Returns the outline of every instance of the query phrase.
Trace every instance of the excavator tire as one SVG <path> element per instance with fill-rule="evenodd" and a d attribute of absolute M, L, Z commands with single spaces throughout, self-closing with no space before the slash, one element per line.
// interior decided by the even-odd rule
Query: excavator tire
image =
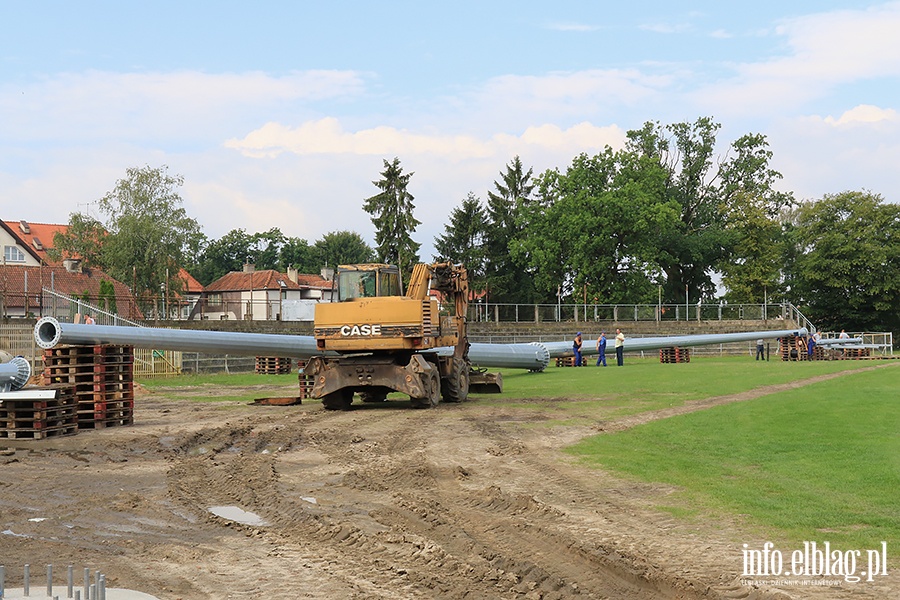
<path fill-rule="evenodd" d="M 452 363 L 451 371 L 448 377 L 441 380 L 441 389 L 442 397 L 445 402 L 451 402 L 456 403 L 464 401 L 468 397 L 469 383 L 469 364 L 461 360 L 454 360 Z"/>
<path fill-rule="evenodd" d="M 437 367 L 435 367 L 422 376 L 426 379 L 426 390 L 427 396 L 424 398 L 411 398 L 411 403 L 414 408 L 432 408 L 439 404 L 441 397 L 441 383 L 439 373 Z"/>
<path fill-rule="evenodd" d="M 328 410 L 350 410 L 353 398 L 353 391 L 344 389 L 325 395 L 322 399 L 323 407 Z"/>

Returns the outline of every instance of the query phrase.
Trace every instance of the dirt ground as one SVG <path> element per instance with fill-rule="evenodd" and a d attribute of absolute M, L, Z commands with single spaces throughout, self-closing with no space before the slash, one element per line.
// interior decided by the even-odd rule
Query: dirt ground
<path fill-rule="evenodd" d="M 704 598 L 891 598 L 900 595 L 897 577 L 836 588 L 741 586 L 743 542 L 759 549 L 766 540 L 737 517 L 731 520 L 678 519 L 658 508 L 673 491 L 664 486 L 631 482 L 610 473 L 580 466 L 560 449 L 585 436 L 630 427 L 645 421 L 808 384 L 809 380 L 586 427 L 552 427 L 537 421 L 552 418 L 506 407 L 501 397 L 416 411 L 399 402 L 357 406 L 349 412 L 325 412 L 317 402 L 287 407 L 175 401 L 167 389 L 137 395 L 134 426 L 103 429 L 43 440 L 0 440 L 0 563 L 7 566 L 7 586 L 21 585 L 21 565 L 73 565 L 104 571 L 110 586 L 144 591 L 165 600 L 320 598 L 326 599 L 523 598 L 699 599 Z M 261 516 L 268 524 L 251 526 L 220 518 L 208 510 L 215 506 L 234 506 Z M 260 397 L 294 395 L 296 388 L 253 389 Z M 567 399 L 534 399 L 551 405 Z"/>

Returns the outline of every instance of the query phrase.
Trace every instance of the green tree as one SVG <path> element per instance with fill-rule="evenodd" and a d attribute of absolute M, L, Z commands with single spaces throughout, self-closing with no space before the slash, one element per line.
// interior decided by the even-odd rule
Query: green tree
<path fill-rule="evenodd" d="M 414 265 L 419 262 L 418 251 L 421 245 L 412 239 L 412 234 L 420 223 L 414 216 L 414 198 L 407 188 L 410 178 L 414 173 L 404 174 L 399 159 L 395 157 L 391 162 L 384 160 L 384 169 L 381 173 L 381 179 L 372 182 L 381 192 L 364 200 L 364 210 L 372 215 L 371 221 L 375 227 L 375 238 L 377 259 L 386 263 L 398 265 L 404 274 L 410 274 Z"/>
<path fill-rule="evenodd" d="M 91 244 L 94 240 L 79 240 L 75 238 L 84 231 L 97 236 L 98 252 L 90 255 L 93 262 L 116 280 L 132 283 L 134 294 L 160 294 L 161 285 L 168 283 L 171 291 L 180 292 L 181 280 L 175 276 L 181 267 L 191 262 L 204 240 L 199 223 L 187 215 L 177 190 L 183 183 L 183 176 L 169 176 L 167 167 L 154 168 L 146 167 L 127 169 L 125 178 L 118 180 L 114 189 L 98 200 L 98 210 L 107 218 L 100 224 L 107 234 L 101 237 L 96 224 L 86 217 L 73 215 L 70 219 L 71 228 L 60 240 L 60 247 L 66 251 Z"/>
<path fill-rule="evenodd" d="M 341 264 L 352 264 L 372 262 L 375 258 L 374 252 L 357 232 L 345 231 L 336 231 L 326 234 L 315 242 L 314 249 L 317 262 L 319 266 L 317 273 L 323 267 L 333 268 Z"/>
<path fill-rule="evenodd" d="M 446 261 L 462 264 L 467 268 L 471 288 L 483 287 L 485 253 L 484 248 L 484 238 L 487 226 L 487 217 L 479 199 L 470 191 L 460 206 L 452 210 L 450 217 L 450 223 L 446 225 L 444 234 L 435 238 L 436 261 Z"/>
<path fill-rule="evenodd" d="M 111 282 L 105 279 L 101 279 L 99 286 L 99 292 L 97 302 L 97 306 L 106 311 L 114 314 L 117 313 L 117 308 L 115 288 Z"/>
<path fill-rule="evenodd" d="M 274 270 L 282 272 L 286 270 L 286 266 L 283 262 L 282 257 L 282 251 L 286 242 L 286 238 L 278 227 L 274 227 L 267 231 L 257 233 L 252 236 L 253 245 L 250 257 L 257 270 Z"/>
<path fill-rule="evenodd" d="M 253 248 L 253 236 L 249 235 L 244 229 L 233 229 L 217 240 L 213 240 L 207 243 L 200 254 L 197 265 L 192 273 L 202 285 L 207 285 L 233 271 L 240 271 L 244 263 L 251 258 L 250 254 Z"/>
<path fill-rule="evenodd" d="M 729 258 L 738 240 L 727 224 L 729 215 L 735 210 L 735 204 L 751 198 L 763 205 L 767 214 L 773 215 L 792 200 L 790 195 L 776 192 L 772 185 L 782 176 L 768 166 L 771 156 L 765 136 L 748 134 L 733 142 L 726 157 L 715 160 L 716 133 L 721 126 L 708 117 L 703 117 L 692 123 L 677 123 L 663 127 L 657 123 L 647 122 L 642 129 L 628 132 L 627 149 L 657 161 L 667 174 L 661 193 L 665 201 L 674 200 L 680 207 L 680 224 L 661 240 L 658 261 L 665 274 L 666 300 L 684 302 L 686 292 L 690 298 L 711 298 L 716 290 L 711 277 Z"/>
<path fill-rule="evenodd" d="M 726 222 L 726 230 L 732 234 L 733 247 L 729 260 L 721 262 L 722 284 L 726 287 L 725 300 L 735 303 L 760 303 L 767 300 L 777 302 L 784 298 L 782 268 L 786 250 L 784 231 L 780 220 L 769 215 L 764 204 L 751 196 L 735 202 Z"/>
<path fill-rule="evenodd" d="M 655 283 L 661 278 L 655 260 L 661 238 L 674 227 L 679 215 L 676 203 L 662 201 L 658 191 L 666 176 L 655 162 L 630 151 L 613 152 L 609 147 L 596 156 L 578 155 L 564 174 L 548 170 L 538 180 L 539 209 L 533 210 L 528 231 L 513 244 L 516 257 L 525 256 L 535 275 L 535 285 L 544 295 L 555 295 L 558 289 L 563 296 L 580 300 L 585 296 L 603 303 L 644 302 L 655 296 Z"/>
<path fill-rule="evenodd" d="M 533 273 L 528 273 L 525 260 L 521 255 L 514 256 L 511 252 L 514 241 L 528 228 L 528 218 L 531 213 L 535 183 L 532 179 L 533 170 L 529 168 L 526 172 L 519 156 L 515 156 L 501 175 L 501 181 L 494 181 L 494 190 L 488 192 L 487 211 L 488 225 L 484 236 L 485 256 L 485 277 L 490 300 L 494 302 L 529 302 L 537 300 L 533 284 Z"/>
<path fill-rule="evenodd" d="M 311 274 L 320 272 L 322 266 L 315 247 L 310 245 L 305 239 L 289 237 L 287 237 L 281 250 L 281 258 L 282 270 L 286 271 L 287 267 L 292 267 L 296 269 L 301 273 Z"/>
<path fill-rule="evenodd" d="M 885 202 L 880 195 L 865 191 L 848 191 L 834 195 L 827 195 L 821 200 L 799 206 L 791 236 L 797 258 L 789 267 L 794 288 L 792 293 L 802 305 L 808 318 L 819 328 L 865 331 L 897 331 L 900 327 L 900 214 L 900 206 Z"/>
<path fill-rule="evenodd" d="M 52 260 L 59 261 L 67 257 L 80 257 L 86 267 L 95 267 L 102 268 L 101 248 L 108 233 L 101 222 L 87 215 L 80 213 L 71 213 L 66 234 L 56 233 L 53 240 L 53 248 L 48 250 L 48 255 Z"/>

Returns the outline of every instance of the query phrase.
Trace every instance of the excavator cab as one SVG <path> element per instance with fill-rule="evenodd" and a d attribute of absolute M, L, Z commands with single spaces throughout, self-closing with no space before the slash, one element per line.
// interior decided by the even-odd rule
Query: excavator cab
<path fill-rule="evenodd" d="M 340 265 L 336 273 L 336 285 L 339 302 L 351 301 L 360 298 L 367 298 L 402 295 L 399 271 L 398 267 L 384 264 L 364 264 L 360 265 Z"/>

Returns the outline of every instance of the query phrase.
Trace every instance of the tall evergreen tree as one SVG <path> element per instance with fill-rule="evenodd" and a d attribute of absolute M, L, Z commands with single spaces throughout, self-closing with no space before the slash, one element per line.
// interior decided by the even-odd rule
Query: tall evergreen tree
<path fill-rule="evenodd" d="M 391 162 L 384 160 L 384 169 L 381 173 L 381 179 L 372 183 L 382 191 L 376 195 L 366 199 L 363 206 L 365 211 L 372 215 L 371 220 L 376 229 L 375 235 L 377 259 L 390 264 L 398 265 L 405 277 L 410 274 L 414 265 L 419 262 L 418 251 L 421 245 L 412 239 L 412 234 L 420 223 L 414 216 L 414 198 L 407 188 L 410 178 L 414 173 L 404 174 L 399 159 L 395 157 Z"/>
<path fill-rule="evenodd" d="M 535 300 L 533 278 L 529 276 L 523 263 L 514 259 L 511 253 L 511 243 L 527 226 L 522 217 L 527 213 L 526 209 L 533 200 L 532 195 L 536 184 L 532 180 L 532 169 L 525 170 L 519 156 L 516 156 L 501 174 L 501 181 L 494 181 L 495 191 L 489 191 L 487 205 L 488 225 L 485 237 L 486 260 L 485 275 L 490 299 L 494 302 L 530 302 Z"/>
<path fill-rule="evenodd" d="M 438 253 L 434 260 L 447 261 L 463 264 L 467 269 L 471 287 L 480 287 L 483 283 L 485 253 L 483 245 L 487 222 L 486 214 L 479 199 L 470 191 L 461 206 L 454 209 L 450 216 L 450 223 L 445 226 L 445 233 L 435 239 L 435 248 Z"/>

